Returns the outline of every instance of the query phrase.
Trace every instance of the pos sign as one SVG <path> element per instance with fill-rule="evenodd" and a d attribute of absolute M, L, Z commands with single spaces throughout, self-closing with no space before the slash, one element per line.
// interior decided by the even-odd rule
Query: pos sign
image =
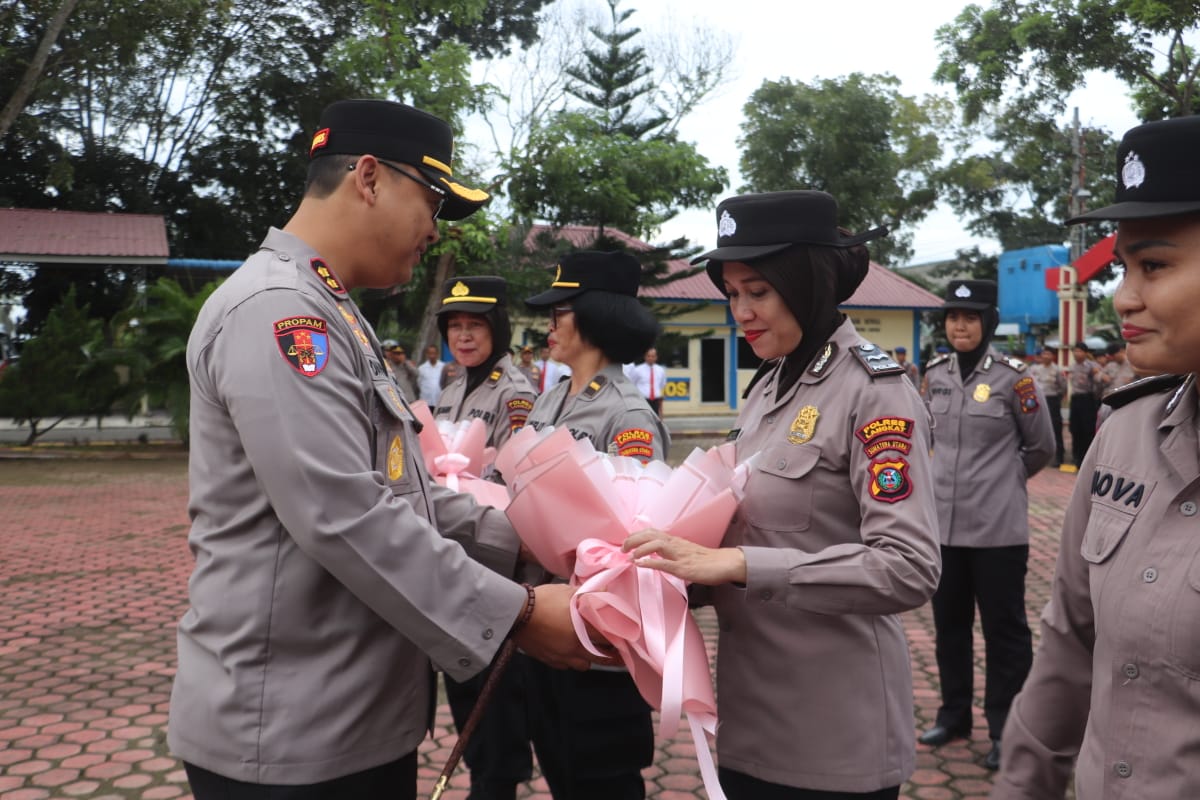
<path fill-rule="evenodd" d="M 669 378 L 665 385 L 663 396 L 666 401 L 677 401 L 688 400 L 690 396 L 690 378 Z"/>

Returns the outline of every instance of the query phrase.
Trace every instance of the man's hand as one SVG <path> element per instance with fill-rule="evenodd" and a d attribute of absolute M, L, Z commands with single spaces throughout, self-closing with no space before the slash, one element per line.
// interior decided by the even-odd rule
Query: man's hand
<path fill-rule="evenodd" d="M 555 668 L 568 668 L 586 671 L 593 663 L 612 666 L 620 663 L 616 659 L 596 657 L 587 651 L 578 640 L 569 614 L 569 601 L 574 592 L 574 588 L 564 584 L 545 584 L 535 588 L 536 599 L 531 617 L 513 636 L 516 643 L 525 653 Z M 593 642 L 602 651 L 611 650 L 611 646 L 602 641 Z"/>

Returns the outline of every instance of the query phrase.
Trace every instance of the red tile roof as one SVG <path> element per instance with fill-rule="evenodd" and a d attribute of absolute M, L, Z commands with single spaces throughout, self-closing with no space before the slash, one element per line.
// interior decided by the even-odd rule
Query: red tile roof
<path fill-rule="evenodd" d="M 164 217 L 157 215 L 102 213 L 8 208 L 0 208 L 0 260 L 26 262 L 76 262 L 103 261 L 113 263 L 165 263 L 169 253 Z"/>
<path fill-rule="evenodd" d="M 918 309 L 922 310 L 942 308 L 943 300 L 891 270 L 872 262 L 867 277 L 843 307 L 852 307 Z M 701 269 L 697 274 L 659 286 L 641 287 L 639 296 L 666 301 L 708 301 L 725 302 L 724 296 Z M 556 230 L 547 225 L 534 225 L 527 236 L 526 243 L 530 245 L 539 233 L 552 231 L 576 247 L 588 247 L 595 241 L 597 230 L 594 226 L 569 225 Z M 606 235 L 633 250 L 643 251 L 652 249 L 650 245 L 613 228 L 605 228 Z M 667 261 L 668 274 L 675 274 L 693 269 L 686 259 Z"/>

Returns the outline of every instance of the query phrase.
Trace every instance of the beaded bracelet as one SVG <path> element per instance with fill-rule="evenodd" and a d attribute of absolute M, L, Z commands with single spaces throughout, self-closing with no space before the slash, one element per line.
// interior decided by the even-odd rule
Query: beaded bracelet
<path fill-rule="evenodd" d="M 536 594 L 533 586 L 527 583 L 520 584 L 526 589 L 528 597 L 521 614 L 513 626 L 510 631 L 510 635 L 516 632 L 526 625 L 532 617 L 536 601 Z"/>

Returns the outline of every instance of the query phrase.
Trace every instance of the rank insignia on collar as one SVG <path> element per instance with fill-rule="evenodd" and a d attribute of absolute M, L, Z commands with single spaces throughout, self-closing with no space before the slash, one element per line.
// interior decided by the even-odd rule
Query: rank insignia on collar
<path fill-rule="evenodd" d="M 600 375 L 591 380 L 581 395 L 585 398 L 590 399 L 596 396 L 600 391 L 608 382 L 608 378 L 604 375 Z"/>
<path fill-rule="evenodd" d="M 989 353 L 985 358 L 982 363 L 980 369 L 983 371 L 988 371 L 994 362 L 992 357 Z"/>
<path fill-rule="evenodd" d="M 347 295 L 347 291 L 323 260 L 314 257 L 310 262 L 310 266 L 321 281 L 331 292 L 340 297 Z"/>
<path fill-rule="evenodd" d="M 903 500 L 911 494 L 912 490 L 911 482 L 908 475 L 908 462 L 902 458 L 891 460 L 873 461 L 868 468 L 872 479 L 869 490 L 872 499 L 882 502 L 893 503 Z"/>
<path fill-rule="evenodd" d="M 824 347 L 821 354 L 813 364 L 809 371 L 813 376 L 820 376 L 829 364 L 837 350 L 837 345 L 832 342 L 828 342 Z"/>
<path fill-rule="evenodd" d="M 985 402 L 989 399 L 991 392 L 990 384 L 979 384 L 974 388 L 973 399 L 981 404 Z"/>
<path fill-rule="evenodd" d="M 314 377 L 320 373 L 328 363 L 329 353 L 328 325 L 324 319 L 312 316 L 299 315 L 276 321 L 272 327 L 281 353 L 290 366 L 305 377 Z"/>
<path fill-rule="evenodd" d="M 488 379 L 491 383 L 495 383 L 500 380 L 503 374 L 502 370 L 498 369 L 494 369 L 490 374 Z"/>
<path fill-rule="evenodd" d="M 800 409 L 792 423 L 787 439 L 790 444 L 804 444 L 812 439 L 819 416 L 819 411 L 815 406 L 807 405 Z"/>

